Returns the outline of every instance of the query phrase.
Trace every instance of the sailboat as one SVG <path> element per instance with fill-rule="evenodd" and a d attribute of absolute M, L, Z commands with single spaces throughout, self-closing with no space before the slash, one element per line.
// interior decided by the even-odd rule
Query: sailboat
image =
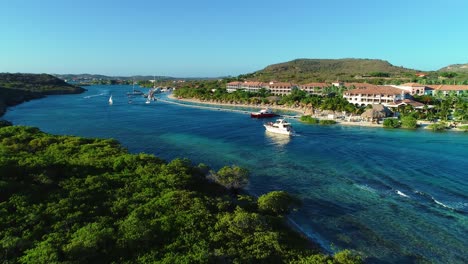
<path fill-rule="evenodd" d="M 109 105 L 112 105 L 113 103 L 112 95 L 111 94 L 108 102 L 109 102 Z"/>
<path fill-rule="evenodd" d="M 156 100 L 154 96 L 155 91 L 156 89 L 156 87 L 155 76 L 153 82 L 153 87 L 149 92 L 147 96 L 146 104 L 150 104 L 151 101 L 155 101 Z"/>
<path fill-rule="evenodd" d="M 127 96 L 139 95 L 143 95 L 143 92 L 139 91 L 140 90 L 135 90 L 134 85 L 135 87 L 135 82 L 136 81 L 132 80 L 132 92 L 127 93 Z"/>

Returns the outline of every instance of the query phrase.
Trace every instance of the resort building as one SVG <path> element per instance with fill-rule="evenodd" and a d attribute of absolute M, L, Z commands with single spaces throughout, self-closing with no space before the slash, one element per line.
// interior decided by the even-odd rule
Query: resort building
<path fill-rule="evenodd" d="M 263 88 L 268 89 L 268 84 L 262 82 L 258 82 L 247 81 L 243 82 L 232 82 L 228 83 L 226 87 L 228 92 L 233 92 L 238 90 L 242 90 L 250 92 L 257 92 L 261 89 Z"/>
<path fill-rule="evenodd" d="M 330 83 L 333 85 L 331 86 L 339 87 L 344 86 L 344 83 L 339 81 L 334 82 Z"/>
<path fill-rule="evenodd" d="M 324 89 L 331 86 L 331 84 L 323 83 L 307 83 L 309 84 L 304 84 L 299 86 L 299 89 L 304 91 L 309 94 L 318 95 L 323 95 L 324 93 Z"/>
<path fill-rule="evenodd" d="M 248 81 L 243 82 L 231 82 L 226 85 L 227 91 L 232 92 L 240 90 L 251 92 L 257 92 L 263 88 L 270 91 L 273 95 L 287 95 L 291 93 L 292 89 L 298 88 L 298 86 L 294 84 L 290 83 L 282 82 L 272 82 L 268 83 L 260 82 Z"/>
<path fill-rule="evenodd" d="M 468 95 L 468 85 L 429 85 L 426 90 L 425 93 L 427 95 L 432 95 L 441 94 L 445 96 L 451 94 L 457 95 L 466 94 Z"/>
<path fill-rule="evenodd" d="M 394 104 L 395 102 L 404 100 L 408 92 L 400 89 L 388 86 L 380 86 L 370 85 L 366 84 L 366 87 L 362 88 L 358 88 L 346 91 L 343 93 L 343 97 L 349 102 L 357 106 L 366 106 L 372 104 L 380 104 L 385 105 Z"/>
<path fill-rule="evenodd" d="M 403 106 L 410 105 L 415 109 L 424 109 L 425 104 L 415 101 L 411 99 L 402 99 L 404 100 L 396 101 L 397 102 L 387 104 L 386 106 L 392 108 L 397 108 Z M 433 108 L 433 106 L 432 105 L 428 105 L 428 108 Z"/>
<path fill-rule="evenodd" d="M 227 92 L 229 92 L 230 93 L 241 89 L 242 82 L 236 81 L 234 82 L 227 83 L 226 88 L 227 88 Z"/>
<path fill-rule="evenodd" d="M 428 86 L 417 83 L 404 83 L 406 84 L 396 85 L 391 85 L 391 87 L 393 87 L 407 91 L 408 91 L 409 94 L 414 95 L 424 95 L 427 88 L 427 87 Z"/>
<path fill-rule="evenodd" d="M 272 94 L 277 95 L 287 95 L 291 93 L 292 89 L 296 89 L 299 87 L 296 85 L 291 83 L 283 82 L 270 82 L 267 89 L 269 89 Z"/>

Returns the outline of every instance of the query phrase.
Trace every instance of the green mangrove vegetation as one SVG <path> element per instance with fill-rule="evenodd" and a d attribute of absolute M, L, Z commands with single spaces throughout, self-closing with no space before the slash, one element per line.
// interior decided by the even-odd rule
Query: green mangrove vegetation
<path fill-rule="evenodd" d="M 343 251 L 332 256 L 321 253 L 319 248 L 287 226 L 285 216 L 300 205 L 300 200 L 284 192 L 277 191 L 265 194 L 257 199 L 240 191 L 248 182 L 249 171 L 236 166 L 227 166 L 215 171 L 202 164 L 196 165 L 185 159 L 177 159 L 167 162 L 149 154 L 129 154 L 117 141 L 110 139 L 94 139 L 69 136 L 56 136 L 44 133 L 36 128 L 10 125 L 4 121 L 0 130 L 0 259 L 5 263 L 343 263 L 360 263 L 362 258 L 349 251 Z"/>

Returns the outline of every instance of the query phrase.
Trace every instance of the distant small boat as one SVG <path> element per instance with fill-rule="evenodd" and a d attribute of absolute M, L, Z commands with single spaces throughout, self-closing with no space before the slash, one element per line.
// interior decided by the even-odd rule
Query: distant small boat
<path fill-rule="evenodd" d="M 273 117 L 277 116 L 270 108 L 267 108 L 263 109 L 258 112 L 252 112 L 251 115 L 252 118 L 262 118 Z"/>
<path fill-rule="evenodd" d="M 109 102 L 109 105 L 112 105 L 113 103 L 112 95 L 111 95 L 108 102 Z"/>
<path fill-rule="evenodd" d="M 265 124 L 264 125 L 264 126 L 268 132 L 277 133 L 275 134 L 291 135 L 295 132 L 294 131 L 290 123 L 283 119 L 277 119 L 276 122 L 269 122 Z"/>
<path fill-rule="evenodd" d="M 144 93 L 138 90 L 135 90 L 134 86 L 135 82 L 133 80 L 132 83 L 132 92 L 128 92 L 127 95 L 127 96 L 140 95 L 144 95 Z"/>
<path fill-rule="evenodd" d="M 133 90 L 132 92 L 128 92 L 127 94 L 128 96 L 137 95 L 144 95 L 144 93 L 138 90 Z"/>

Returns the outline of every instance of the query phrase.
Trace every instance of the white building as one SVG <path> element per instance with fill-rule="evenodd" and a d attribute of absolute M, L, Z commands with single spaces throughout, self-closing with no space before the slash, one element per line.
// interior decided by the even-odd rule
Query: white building
<path fill-rule="evenodd" d="M 366 106 L 370 104 L 381 104 L 385 106 L 392 104 L 396 102 L 404 100 L 406 95 L 408 92 L 404 90 L 388 86 L 376 86 L 366 85 L 366 88 L 359 88 L 346 91 L 343 93 L 343 97 L 349 102 L 357 106 Z"/>
<path fill-rule="evenodd" d="M 389 85 L 392 87 L 400 89 L 408 92 L 409 94 L 414 95 L 424 95 L 427 88 L 427 86 L 425 85 L 420 84 L 416 83 L 404 83 L 406 84 L 396 85 Z"/>
<path fill-rule="evenodd" d="M 270 82 L 267 89 L 270 90 L 271 93 L 275 95 L 287 95 L 291 93 L 292 89 L 296 89 L 298 88 L 297 85 L 291 83 L 283 82 Z"/>
<path fill-rule="evenodd" d="M 232 82 L 228 83 L 226 87 L 228 92 L 233 92 L 238 90 L 242 90 L 250 92 L 257 92 L 261 89 L 263 88 L 268 89 L 268 84 L 262 82 L 258 82 L 247 81 L 243 82 Z"/>
<path fill-rule="evenodd" d="M 426 90 L 424 94 L 431 95 L 441 94 L 445 96 L 452 93 L 458 96 L 459 95 L 464 94 L 468 94 L 468 85 L 429 85 Z"/>
<path fill-rule="evenodd" d="M 304 84 L 299 86 L 299 88 L 309 94 L 318 95 L 322 95 L 324 94 L 324 90 L 326 87 L 330 87 L 332 85 L 325 83 L 307 83 L 309 84 Z"/>
<path fill-rule="evenodd" d="M 260 82 L 248 81 L 243 82 L 229 82 L 226 86 L 228 92 L 233 92 L 238 90 L 242 90 L 250 92 L 258 92 L 261 88 L 268 90 L 275 95 L 286 95 L 290 93 L 292 89 L 297 88 L 297 85 L 291 83 L 279 82 L 272 82 L 268 83 Z"/>

